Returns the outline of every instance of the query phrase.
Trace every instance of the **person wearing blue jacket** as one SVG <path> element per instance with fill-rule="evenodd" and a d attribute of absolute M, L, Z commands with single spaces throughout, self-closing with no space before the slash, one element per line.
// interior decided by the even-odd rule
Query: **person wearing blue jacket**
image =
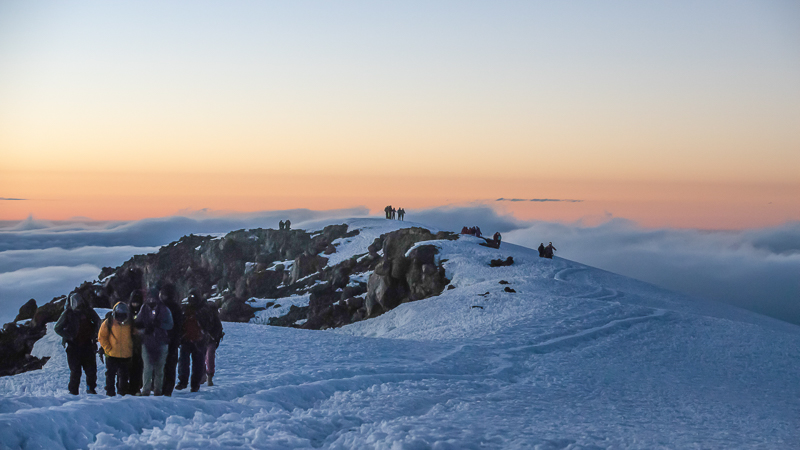
<path fill-rule="evenodd" d="M 135 318 L 135 326 L 142 331 L 142 353 L 144 365 L 144 384 L 141 395 L 146 396 L 150 395 L 151 391 L 157 396 L 163 395 L 164 371 L 168 350 L 169 338 L 168 331 L 173 328 L 173 320 L 170 310 L 159 298 L 159 290 L 151 289 L 148 293 L 146 301 Z"/>

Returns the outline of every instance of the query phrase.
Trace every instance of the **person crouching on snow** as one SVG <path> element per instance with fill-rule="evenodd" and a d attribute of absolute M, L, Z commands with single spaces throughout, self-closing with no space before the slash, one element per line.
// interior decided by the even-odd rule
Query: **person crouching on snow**
<path fill-rule="evenodd" d="M 160 301 L 158 289 L 151 289 L 148 293 L 146 301 L 135 319 L 135 326 L 142 331 L 142 352 L 144 367 L 144 384 L 141 395 L 148 396 L 152 390 L 157 397 L 163 394 L 164 370 L 167 356 L 169 339 L 167 332 L 173 327 L 173 321 L 170 310 Z"/>
<path fill-rule="evenodd" d="M 133 353 L 133 345 L 130 321 L 130 313 L 128 305 L 119 301 L 114 307 L 110 316 L 105 319 L 98 334 L 98 340 L 106 356 L 106 395 L 111 396 L 116 396 L 115 387 L 116 378 L 119 377 L 119 389 L 122 396 L 128 392 L 128 383 L 130 363 Z"/>
<path fill-rule="evenodd" d="M 79 293 L 73 292 L 65 303 L 65 309 L 59 318 L 54 328 L 55 332 L 62 337 L 62 345 L 66 346 L 66 350 L 70 376 L 68 387 L 70 394 L 78 396 L 82 371 L 86 373 L 87 394 L 96 394 L 97 369 L 96 355 L 97 351 L 96 338 L 100 324 L 100 317 L 85 301 Z"/>

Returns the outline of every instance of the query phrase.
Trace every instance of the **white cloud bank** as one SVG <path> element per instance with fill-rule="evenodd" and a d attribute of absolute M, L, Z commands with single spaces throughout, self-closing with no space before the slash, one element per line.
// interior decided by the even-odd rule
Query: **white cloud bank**
<path fill-rule="evenodd" d="M 543 222 L 538 222 L 506 234 L 508 241 L 535 248 L 542 242 L 553 241 L 559 256 L 689 294 L 734 305 L 800 325 L 800 223 L 789 223 L 780 227 L 741 231 L 706 231 L 679 229 L 645 229 L 623 219 L 616 219 L 594 227 Z"/>

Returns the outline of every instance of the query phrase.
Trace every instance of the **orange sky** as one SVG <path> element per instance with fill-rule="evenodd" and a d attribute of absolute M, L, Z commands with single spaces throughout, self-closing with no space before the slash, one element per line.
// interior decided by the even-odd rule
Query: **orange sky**
<path fill-rule="evenodd" d="M 800 220 L 800 190 L 797 185 L 777 184 L 725 184 L 633 182 L 570 182 L 521 178 L 457 177 L 397 177 L 316 175 L 192 174 L 158 173 L 144 174 L 126 173 L 4 172 L 0 178 L 0 190 L 24 201 L 0 201 L 0 220 L 20 220 L 31 214 L 38 218 L 59 220 L 85 216 L 97 220 L 126 220 L 169 215 L 206 208 L 217 211 L 251 211 L 294 208 L 329 209 L 365 206 L 377 213 L 388 203 L 411 210 L 446 205 L 465 205 L 488 204 L 502 213 L 510 213 L 521 219 L 600 222 L 611 217 L 624 217 L 650 227 L 670 226 L 714 229 L 746 228 L 780 224 L 790 220 Z M 579 202 L 497 202 L 497 198 L 520 199 L 542 198 L 583 200 Z"/>
<path fill-rule="evenodd" d="M 487 203 L 521 217 L 568 221 L 626 217 L 648 226 L 738 228 L 777 224 L 800 217 L 800 8 L 791 2 L 769 1 L 733 6 L 723 1 L 637 4 L 608 2 L 574 7 L 556 2 L 509 2 L 478 4 L 409 2 L 381 5 L 365 2 L 307 5 L 302 2 L 219 5 L 141 1 L 101 5 L 48 2 L 0 2 L 0 198 L 26 198 L 0 201 L 0 219 L 91 217 L 95 219 L 137 219 L 205 208 L 235 211 L 302 208 L 320 209 L 365 206 L 379 212 L 387 202 L 412 208 Z M 580 199 L 581 203 L 493 203 L 498 197 Z"/>

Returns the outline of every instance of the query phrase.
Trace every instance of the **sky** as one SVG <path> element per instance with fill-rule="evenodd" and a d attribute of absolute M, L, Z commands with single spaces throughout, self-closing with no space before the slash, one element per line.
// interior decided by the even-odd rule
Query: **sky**
<path fill-rule="evenodd" d="M 449 205 L 486 205 L 524 220 L 599 223 L 611 217 L 628 219 L 646 227 L 735 230 L 780 225 L 800 218 L 800 6 L 795 1 L 589 2 L 235 2 L 8 2 L 0 3 L 0 220 L 91 218 L 97 220 L 136 220 L 204 209 L 239 212 L 304 208 L 320 210 L 365 207 L 378 212 L 388 203 L 414 210 Z M 573 199 L 581 202 L 514 202 L 500 199 Z"/>

